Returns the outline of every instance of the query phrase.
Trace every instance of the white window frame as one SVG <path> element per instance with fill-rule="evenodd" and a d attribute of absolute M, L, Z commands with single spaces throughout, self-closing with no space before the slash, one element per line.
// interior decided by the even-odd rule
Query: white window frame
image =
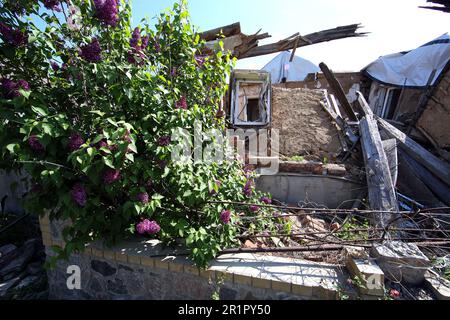
<path fill-rule="evenodd" d="M 267 108 L 266 109 L 266 121 L 243 121 L 239 119 L 239 108 L 236 106 L 239 106 L 239 95 L 240 83 L 262 84 L 263 86 L 267 81 L 257 80 L 240 80 L 236 79 L 235 87 L 233 91 L 232 102 L 232 108 L 231 112 L 232 120 L 233 125 L 244 126 L 264 126 L 270 124 L 271 118 L 271 93 L 270 82 L 269 85 L 267 99 L 266 104 Z M 247 106 L 246 104 L 244 112 L 248 112 L 246 111 Z"/>

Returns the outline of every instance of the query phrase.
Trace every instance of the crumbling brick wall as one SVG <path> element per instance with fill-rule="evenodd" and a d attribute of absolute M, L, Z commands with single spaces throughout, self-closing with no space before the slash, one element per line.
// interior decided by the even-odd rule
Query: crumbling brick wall
<path fill-rule="evenodd" d="M 272 128 L 279 130 L 280 139 L 279 150 L 281 155 L 291 156 L 296 155 L 313 155 L 321 158 L 326 157 L 332 159 L 340 152 L 340 144 L 337 129 L 329 116 L 320 104 L 323 94 L 321 91 L 301 88 L 289 89 L 278 87 L 272 87 Z"/>
<path fill-rule="evenodd" d="M 450 70 L 448 70 L 441 80 L 434 91 L 433 95 L 428 102 L 425 110 L 418 122 L 417 125 L 429 134 L 441 149 L 442 148 L 450 150 L 450 132 L 449 128 L 450 118 Z"/>

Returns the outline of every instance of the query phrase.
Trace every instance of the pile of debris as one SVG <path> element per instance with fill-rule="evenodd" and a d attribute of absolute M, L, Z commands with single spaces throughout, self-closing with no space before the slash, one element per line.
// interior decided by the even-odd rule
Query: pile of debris
<path fill-rule="evenodd" d="M 0 247 L 0 299 L 23 299 L 38 300 L 47 298 L 47 282 L 46 273 L 43 267 L 45 259 L 45 253 L 40 239 L 29 239 L 19 248 L 13 244 L 4 245 Z"/>
<path fill-rule="evenodd" d="M 48 287 L 46 271 L 44 267 L 46 256 L 39 229 L 38 218 L 26 215 L 18 216 L 9 213 L 10 220 L 12 220 L 0 227 L 0 300 L 5 299 L 40 300 L 47 299 L 48 293 Z"/>

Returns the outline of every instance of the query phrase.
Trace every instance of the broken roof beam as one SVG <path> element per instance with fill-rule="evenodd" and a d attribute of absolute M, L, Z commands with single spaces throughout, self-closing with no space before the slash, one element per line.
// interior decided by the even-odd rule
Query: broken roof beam
<path fill-rule="evenodd" d="M 436 157 L 405 134 L 381 118 L 377 118 L 378 124 L 380 128 L 386 133 L 389 138 L 393 138 L 397 139 L 399 143 L 399 147 L 407 153 L 407 154 L 425 167 L 437 177 L 449 186 L 450 186 L 450 165 Z"/>
<path fill-rule="evenodd" d="M 419 8 L 429 9 L 434 10 L 442 11 L 445 12 L 450 13 L 450 0 L 427 0 L 428 3 L 433 3 L 441 6 L 419 6 Z"/>
<path fill-rule="evenodd" d="M 356 121 L 358 120 L 352 107 L 348 101 L 344 91 L 341 85 L 332 72 L 325 63 L 321 62 L 319 66 L 325 77 L 330 86 L 331 90 L 338 100 L 341 106 L 345 111 L 347 115 L 351 121 Z"/>
<path fill-rule="evenodd" d="M 342 26 L 332 29 L 325 30 L 317 32 L 301 37 L 300 36 L 288 38 L 275 43 L 256 47 L 237 57 L 239 59 L 254 57 L 283 51 L 289 49 L 294 49 L 294 44 L 296 48 L 318 43 L 350 37 L 357 37 L 364 36 L 368 33 L 355 32 L 362 26 L 359 24 L 351 24 L 353 25 Z"/>
<path fill-rule="evenodd" d="M 210 41 L 218 39 L 222 37 L 221 35 L 225 36 L 223 37 L 228 37 L 241 34 L 241 29 L 240 24 L 241 23 L 238 22 L 225 26 L 220 27 L 206 31 L 200 34 L 200 38 L 205 40 L 206 41 Z"/>

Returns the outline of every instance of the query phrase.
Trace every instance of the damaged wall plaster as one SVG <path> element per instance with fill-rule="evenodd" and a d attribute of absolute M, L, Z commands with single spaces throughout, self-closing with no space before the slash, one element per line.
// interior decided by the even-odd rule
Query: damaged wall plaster
<path fill-rule="evenodd" d="M 299 88 L 295 89 L 287 89 L 274 86 L 272 89 L 272 128 L 279 130 L 280 140 L 280 153 L 287 156 L 311 154 L 315 156 L 333 158 L 339 153 L 341 147 L 339 142 L 338 131 L 328 115 L 320 105 L 320 101 L 323 97 L 322 91 Z"/>

